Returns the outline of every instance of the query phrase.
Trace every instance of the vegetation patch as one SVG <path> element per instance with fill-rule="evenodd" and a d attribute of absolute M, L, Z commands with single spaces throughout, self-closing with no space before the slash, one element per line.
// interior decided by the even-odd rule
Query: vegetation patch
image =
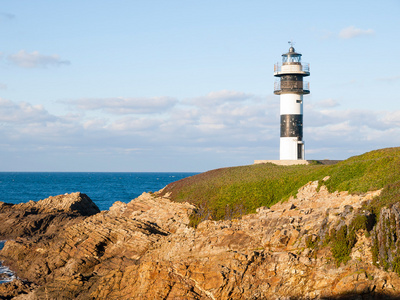
<path fill-rule="evenodd" d="M 339 191 L 348 191 L 351 193 L 360 193 L 380 189 L 399 180 L 400 176 L 400 147 L 395 148 L 389 148 L 372 151 L 361 155 L 352 157 L 344 161 L 330 167 L 327 174 L 331 178 L 324 183 L 330 192 Z"/>
<path fill-rule="evenodd" d="M 305 240 L 306 246 L 308 248 L 313 249 L 317 249 L 320 241 L 320 239 L 319 237 L 307 236 Z"/>
<path fill-rule="evenodd" d="M 263 206 L 270 206 L 297 194 L 297 190 L 308 182 L 317 180 L 326 186 L 330 192 L 339 191 L 348 191 L 352 193 L 360 193 L 385 188 L 379 200 L 373 201 L 372 206 L 375 214 L 378 215 L 378 210 L 384 205 L 398 201 L 400 196 L 399 190 L 400 184 L 400 148 L 387 148 L 369 152 L 362 155 L 352 157 L 334 165 L 325 165 L 317 164 L 290 166 L 279 166 L 272 164 L 263 164 L 217 169 L 190 177 L 170 184 L 164 189 L 162 194 L 170 193 L 171 200 L 179 202 L 188 202 L 197 206 L 198 210 L 192 217 L 192 226 L 196 226 L 200 222 L 207 219 L 220 220 L 226 219 L 239 218 L 243 215 L 255 212 L 256 208 Z M 323 183 L 322 179 L 326 176 L 331 177 Z"/>
<path fill-rule="evenodd" d="M 389 208 L 394 204 L 400 201 L 400 181 L 395 181 L 394 183 L 390 183 L 386 185 L 379 196 L 374 198 L 371 202 L 367 204 L 364 208 L 369 210 L 375 214 L 378 219 L 380 212 L 383 207 L 387 207 Z"/>
<path fill-rule="evenodd" d="M 357 236 L 356 234 L 359 229 L 367 229 L 367 218 L 362 218 L 363 216 L 359 215 L 354 218 L 350 226 L 345 225 L 339 228 L 337 231 L 333 229 L 330 234 L 327 238 L 326 242 L 331 248 L 332 255 L 336 262 L 336 266 L 340 266 L 341 263 L 346 263 L 350 258 L 351 251 L 357 241 Z"/>
<path fill-rule="evenodd" d="M 372 251 L 373 259 L 375 263 L 379 260 L 381 266 L 386 269 L 391 268 L 400 275 L 400 240 L 395 240 L 389 231 L 393 229 L 393 224 L 386 224 L 387 230 L 386 244 L 379 247 L 376 234 L 372 229 L 379 219 L 381 208 L 389 207 L 400 201 L 400 147 L 377 150 L 353 157 L 333 165 L 323 165 L 315 162 L 308 165 L 286 166 L 279 166 L 272 164 L 264 164 L 218 169 L 190 177 L 170 184 L 163 190 L 161 195 L 170 194 L 171 200 L 178 202 L 188 202 L 196 205 L 197 210 L 191 217 L 190 225 L 196 227 L 201 222 L 208 219 L 219 220 L 239 218 L 243 215 L 255 212 L 258 207 L 265 206 L 269 207 L 278 202 L 287 200 L 290 196 L 296 196 L 298 189 L 310 181 L 319 181 L 319 185 L 325 185 L 329 192 L 340 191 L 347 191 L 351 193 L 363 193 L 374 190 L 383 189 L 380 195 L 364 205 L 362 209 L 355 216 L 350 225 L 331 231 L 322 243 L 329 246 L 337 265 L 347 262 L 350 258 L 350 253 L 357 240 L 357 230 L 363 230 L 367 236 L 372 235 L 373 242 Z M 305 241 L 308 248 L 317 249 L 322 242 L 317 239 L 310 239 Z M 329 175 L 326 181 L 321 180 Z"/>
<path fill-rule="evenodd" d="M 172 200 L 179 202 L 188 202 L 196 205 L 198 209 L 196 213 L 192 216 L 193 225 L 197 224 L 203 220 L 210 219 L 217 220 L 238 218 L 245 214 L 254 213 L 258 207 L 264 206 L 268 207 L 282 200 L 286 200 L 291 196 L 295 196 L 299 188 L 312 180 L 323 178 L 327 166 L 315 165 L 307 166 L 303 165 L 293 166 L 278 166 L 271 164 L 260 164 L 247 166 L 219 169 L 207 172 L 187 178 L 173 183 L 167 186 L 163 191 L 164 194 L 169 192 Z"/>

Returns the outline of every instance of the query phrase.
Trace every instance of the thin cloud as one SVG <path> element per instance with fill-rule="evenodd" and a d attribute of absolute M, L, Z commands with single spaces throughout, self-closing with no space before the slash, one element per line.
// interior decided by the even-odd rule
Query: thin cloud
<path fill-rule="evenodd" d="M 242 100 L 247 99 L 253 96 L 252 94 L 247 94 L 242 92 L 225 90 L 220 90 L 222 91 L 210 92 L 205 98 L 222 100 L 224 101 L 229 100 L 238 101 Z"/>
<path fill-rule="evenodd" d="M 113 98 L 88 98 L 66 101 L 62 101 L 73 106 L 80 110 L 89 111 L 96 111 L 96 110 L 115 115 L 144 114 L 164 113 L 166 111 L 172 108 L 178 101 L 177 99 L 169 97 L 136 98 L 130 98 L 117 97 Z"/>
<path fill-rule="evenodd" d="M 400 127 L 400 111 L 393 111 L 391 112 L 387 112 L 386 114 L 382 116 L 381 121 L 385 123 L 386 124 L 390 125 L 390 127 Z"/>
<path fill-rule="evenodd" d="M 24 50 L 20 50 L 19 52 L 8 56 L 8 60 L 14 64 L 20 67 L 25 68 L 32 68 L 43 67 L 54 66 L 69 65 L 71 61 L 61 59 L 58 55 L 54 54 L 55 55 L 45 55 L 41 54 L 37 51 L 29 53 Z"/>
<path fill-rule="evenodd" d="M 248 100 L 254 97 L 254 95 L 242 92 L 225 90 L 221 90 L 221 91 L 210 92 L 210 93 L 206 95 L 201 97 L 197 97 L 189 99 L 186 99 L 185 103 L 193 104 L 201 106 L 207 105 L 207 106 L 229 102 L 244 101 Z"/>
<path fill-rule="evenodd" d="M 307 112 L 305 117 L 306 121 L 305 130 L 308 128 L 318 128 L 318 130 L 324 129 L 329 126 L 334 126 L 333 128 L 339 124 L 345 123 L 353 128 L 366 127 L 376 130 L 384 131 L 394 127 L 397 127 L 396 120 L 393 116 L 395 112 L 381 111 L 374 111 L 358 109 L 348 110 L 341 110 L 334 108 L 320 108 L 316 106 L 307 106 L 306 109 Z M 337 131 L 339 135 L 341 131 Z"/>
<path fill-rule="evenodd" d="M 354 26 L 351 26 L 344 28 L 338 33 L 323 29 L 319 29 L 313 28 L 312 30 L 316 32 L 318 34 L 319 38 L 323 40 L 332 39 L 351 39 L 362 36 L 371 36 L 375 35 L 375 30 L 371 29 L 366 29 L 366 30 L 358 28 Z"/>
<path fill-rule="evenodd" d="M 9 21 L 15 19 L 15 15 L 13 14 L 2 12 L 0 12 L 0 21 Z"/>
<path fill-rule="evenodd" d="M 157 149 L 163 149 L 163 157 L 169 157 L 183 164 L 188 163 L 193 159 L 193 148 L 199 153 L 210 152 L 201 158 L 209 162 L 221 157 L 216 151 L 233 156 L 238 150 L 247 163 L 251 163 L 253 159 L 274 158 L 275 153 L 279 153 L 279 105 L 273 96 L 261 97 L 253 95 L 247 96 L 237 101 L 225 101 L 236 92 L 228 93 L 214 93 L 214 105 L 207 106 L 196 103 L 182 105 L 178 99 L 168 97 L 150 98 L 124 98 L 123 102 L 114 101 L 119 98 L 96 99 L 101 102 L 96 104 L 95 98 L 88 101 L 77 100 L 73 108 L 83 107 L 79 113 L 64 115 L 55 115 L 48 112 L 43 106 L 26 103 L 17 103 L 0 98 L 0 138 L 4 155 L 12 155 L 12 149 L 36 149 L 44 157 L 61 149 L 71 157 L 79 157 L 82 152 L 92 153 L 94 161 L 108 160 L 111 155 L 134 149 L 147 149 L 154 154 Z M 304 137 L 309 155 L 319 159 L 343 157 L 349 153 L 362 153 L 369 149 L 393 146 L 400 143 L 400 111 L 342 110 L 333 99 L 325 99 L 305 108 L 304 123 Z M 132 112 L 145 111 L 139 114 L 128 114 L 127 111 Z M 147 159 L 137 154 L 138 161 Z M 99 117 L 98 111 L 102 109 L 106 106 Z M 187 160 L 180 156 L 186 153 Z"/>
<path fill-rule="evenodd" d="M 324 40 L 332 38 L 334 35 L 334 33 L 326 30 L 324 30 L 320 33 L 320 35 L 321 33 L 320 38 Z"/>
<path fill-rule="evenodd" d="M 109 127 L 109 129 L 115 132 L 124 133 L 134 132 L 137 134 L 143 135 L 143 133 L 148 134 L 155 131 L 161 126 L 163 121 L 159 119 L 155 119 L 149 118 L 144 117 L 140 118 L 125 117 L 112 123 Z"/>
<path fill-rule="evenodd" d="M 192 130 L 202 134 L 219 135 L 226 137 L 230 137 L 234 139 L 246 132 L 249 137 L 258 132 L 255 128 L 265 127 L 270 125 L 275 115 L 277 120 L 279 111 L 275 99 L 267 98 L 262 99 L 252 94 L 248 94 L 240 92 L 225 90 L 211 93 L 203 97 L 198 97 L 190 99 L 186 99 L 187 107 L 178 111 L 174 111 L 175 114 L 174 119 L 178 119 L 182 122 L 183 120 L 190 125 Z M 248 132 L 249 127 L 253 129 L 252 133 Z"/>
<path fill-rule="evenodd" d="M 317 107 L 322 108 L 330 108 L 339 106 L 339 102 L 338 101 L 334 99 L 328 98 L 315 103 L 314 105 Z"/>
<path fill-rule="evenodd" d="M 375 31 L 372 29 L 363 30 L 365 29 L 356 28 L 355 26 L 350 26 L 343 29 L 339 32 L 339 38 L 344 39 L 350 39 L 361 36 L 370 36 L 375 34 Z"/>
<path fill-rule="evenodd" d="M 0 98 L 0 122 L 5 123 L 21 124 L 50 122 L 56 120 L 57 118 L 49 114 L 42 105 L 32 105 L 26 102 L 15 103 L 6 99 Z"/>
<path fill-rule="evenodd" d="M 400 80 L 400 75 L 396 75 L 392 76 L 384 77 L 377 78 L 377 80 L 387 82 L 394 82 Z"/>

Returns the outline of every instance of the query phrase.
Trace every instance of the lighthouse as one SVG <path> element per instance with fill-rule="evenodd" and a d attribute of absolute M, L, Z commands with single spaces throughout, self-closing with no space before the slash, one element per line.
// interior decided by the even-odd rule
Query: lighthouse
<path fill-rule="evenodd" d="M 280 160 L 305 160 L 305 150 L 303 138 L 303 95 L 310 93 L 308 82 L 303 81 L 303 77 L 310 76 L 309 64 L 301 62 L 301 58 L 302 54 L 296 52 L 292 42 L 288 52 L 282 55 L 282 62 L 274 65 L 274 76 L 277 77 L 274 86 L 274 93 L 280 96 Z"/>

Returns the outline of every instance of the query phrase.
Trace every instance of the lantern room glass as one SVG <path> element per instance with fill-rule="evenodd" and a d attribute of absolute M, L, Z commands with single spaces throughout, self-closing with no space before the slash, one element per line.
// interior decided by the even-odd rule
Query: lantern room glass
<path fill-rule="evenodd" d="M 285 63 L 297 63 L 301 62 L 301 54 L 285 54 L 283 55 L 282 56 L 282 62 Z"/>

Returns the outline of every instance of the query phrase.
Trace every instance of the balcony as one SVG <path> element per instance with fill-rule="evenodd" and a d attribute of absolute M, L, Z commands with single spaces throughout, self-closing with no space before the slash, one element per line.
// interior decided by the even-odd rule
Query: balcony
<path fill-rule="evenodd" d="M 309 76 L 310 74 L 310 67 L 309 63 L 286 63 L 282 65 L 282 63 L 276 63 L 274 66 L 274 76 L 279 76 L 287 74 L 301 74 L 305 76 Z"/>
<path fill-rule="evenodd" d="M 288 93 L 308 94 L 310 93 L 309 82 L 305 81 L 285 81 L 281 82 L 280 80 L 276 80 L 274 84 L 274 93 L 278 95 Z"/>

